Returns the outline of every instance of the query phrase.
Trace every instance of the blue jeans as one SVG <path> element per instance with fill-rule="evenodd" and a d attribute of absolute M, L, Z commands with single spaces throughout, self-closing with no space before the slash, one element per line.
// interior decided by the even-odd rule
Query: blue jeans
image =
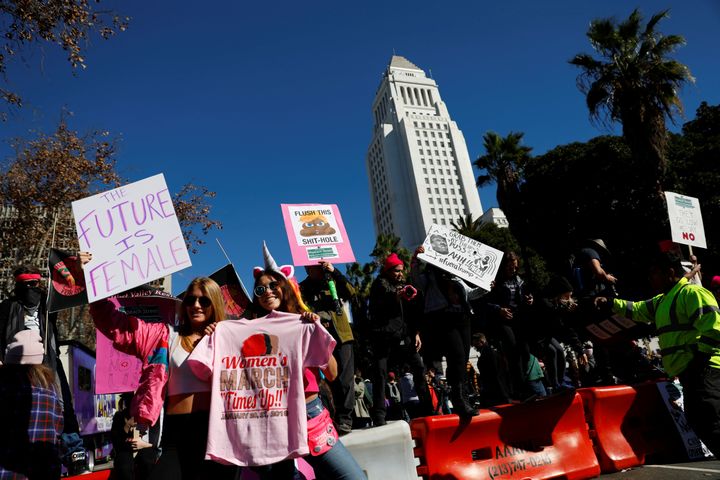
<path fill-rule="evenodd" d="M 350 453 L 339 440 L 332 448 L 323 454 L 318 456 L 308 455 L 302 458 L 313 468 L 316 478 L 319 480 L 331 479 L 346 480 L 366 480 L 367 478 L 365 474 Z M 317 416 L 325 409 L 319 397 L 306 404 L 307 414 L 308 420 Z"/>

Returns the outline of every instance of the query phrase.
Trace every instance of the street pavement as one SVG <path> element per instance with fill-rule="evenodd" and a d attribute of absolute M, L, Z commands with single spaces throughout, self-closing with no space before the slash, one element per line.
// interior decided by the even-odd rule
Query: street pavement
<path fill-rule="evenodd" d="M 665 465 L 648 465 L 641 467 L 611 474 L 605 474 L 600 477 L 604 480 L 702 480 L 720 479 L 720 461 L 716 460 L 707 460 L 698 462 L 673 464 Z"/>

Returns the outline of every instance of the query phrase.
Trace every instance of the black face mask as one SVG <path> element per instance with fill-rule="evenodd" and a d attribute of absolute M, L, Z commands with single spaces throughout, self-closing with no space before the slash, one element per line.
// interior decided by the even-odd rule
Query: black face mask
<path fill-rule="evenodd" d="M 18 286 L 16 289 L 16 295 L 18 299 L 24 306 L 29 307 L 34 307 L 39 305 L 44 293 L 40 287 L 34 287 Z"/>

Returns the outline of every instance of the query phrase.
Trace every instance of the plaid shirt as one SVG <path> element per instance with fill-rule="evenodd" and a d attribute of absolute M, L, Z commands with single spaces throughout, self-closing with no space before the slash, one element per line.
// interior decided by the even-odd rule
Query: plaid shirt
<path fill-rule="evenodd" d="M 54 390 L 31 386 L 22 371 L 0 375 L 0 423 L 3 427 L 3 432 L 0 438 L 0 479 L 51 478 L 60 478 L 60 466 L 58 446 L 63 424 L 62 410 L 56 394 Z"/>

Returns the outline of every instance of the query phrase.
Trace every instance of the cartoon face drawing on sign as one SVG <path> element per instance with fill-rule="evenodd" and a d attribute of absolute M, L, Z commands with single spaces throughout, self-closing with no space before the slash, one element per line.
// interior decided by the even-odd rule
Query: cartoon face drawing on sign
<path fill-rule="evenodd" d="M 69 266 L 62 261 L 58 262 L 53 266 L 52 277 L 52 285 L 55 290 L 62 295 L 67 296 L 75 295 L 81 292 L 85 289 L 84 284 L 83 270 L 80 268 L 79 263 L 74 262 L 77 257 L 68 257 L 69 262 Z"/>
<path fill-rule="evenodd" d="M 434 234 L 430 236 L 430 243 L 433 250 L 438 253 L 442 255 L 447 255 L 449 252 L 448 244 L 446 238 L 443 236 L 438 234 Z"/>
<path fill-rule="evenodd" d="M 336 233 L 336 231 L 330 224 L 327 218 L 323 215 L 318 214 L 316 215 L 305 215 L 300 217 L 301 225 L 300 235 L 305 237 L 314 236 L 331 235 Z"/>
<path fill-rule="evenodd" d="M 475 258 L 467 267 L 477 275 L 483 276 L 494 271 L 497 260 L 495 255 L 491 252 L 481 253 L 477 251 L 473 251 L 471 256 Z"/>

